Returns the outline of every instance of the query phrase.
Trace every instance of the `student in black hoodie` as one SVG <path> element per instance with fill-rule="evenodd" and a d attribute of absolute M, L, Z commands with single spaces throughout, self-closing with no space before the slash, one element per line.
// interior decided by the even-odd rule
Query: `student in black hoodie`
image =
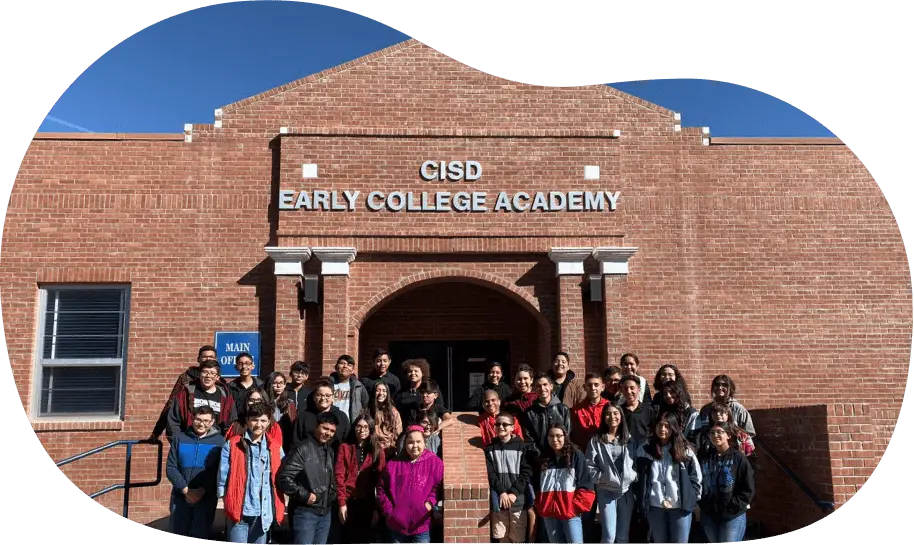
<path fill-rule="evenodd" d="M 305 411 L 300 411 L 295 425 L 292 442 L 294 448 L 307 438 L 313 436 L 318 424 L 318 418 L 323 414 L 328 414 L 336 419 L 335 435 L 331 441 L 332 448 L 336 450 L 348 434 L 349 430 L 349 421 L 348 416 L 333 405 L 333 388 L 329 381 L 323 380 L 316 384 L 312 393 L 307 400 Z"/>
<path fill-rule="evenodd" d="M 211 345 L 204 345 L 198 350 L 197 365 L 190 367 L 178 376 L 177 380 L 162 409 L 159 417 L 150 436 L 150 440 L 156 440 L 168 426 L 168 415 L 176 399 L 185 389 L 189 385 L 198 381 L 200 371 L 199 366 L 203 361 L 216 360 L 217 356 L 215 347 Z M 220 378 L 221 383 L 226 387 L 226 383 Z"/>
<path fill-rule="evenodd" d="M 709 431 L 710 441 L 714 447 L 700 463 L 703 478 L 702 495 L 699 504 L 701 511 L 701 523 L 709 543 L 737 542 L 743 539 L 746 528 L 746 512 L 755 494 L 754 472 L 747 458 L 736 446 L 737 440 L 733 430 L 726 422 L 711 425 Z"/>
<path fill-rule="evenodd" d="M 542 373 L 536 376 L 534 383 L 534 389 L 539 397 L 521 417 L 521 426 L 527 442 L 533 444 L 541 454 L 550 452 L 550 447 L 547 441 L 547 430 L 554 424 L 559 424 L 566 430 L 571 430 L 571 419 L 570 410 L 553 395 L 553 383 L 549 375 Z"/>
<path fill-rule="evenodd" d="M 248 390 L 255 388 L 261 389 L 264 388 L 264 382 L 258 377 L 252 375 L 255 364 L 252 355 L 246 352 L 242 352 L 236 356 L 235 367 L 239 374 L 239 376 L 227 384 L 234 401 L 236 407 L 241 407 L 243 403 L 243 399 Z"/>
<path fill-rule="evenodd" d="M 332 515 L 337 506 L 337 495 L 335 475 L 335 452 L 331 444 L 338 428 L 335 418 L 327 412 L 316 415 L 316 426 L 312 435 L 307 437 L 289 454 L 284 458 L 276 476 L 276 483 L 281 492 L 289 496 L 291 501 L 289 510 L 294 520 L 294 543 L 307 544 L 326 544 L 331 528 Z"/>
<path fill-rule="evenodd" d="M 620 382 L 620 392 L 623 412 L 630 435 L 636 446 L 639 446 L 650 437 L 655 415 L 653 408 L 650 404 L 642 401 L 639 377 L 634 375 L 625 375 Z"/>
<path fill-rule="evenodd" d="M 375 351 L 373 362 L 374 364 L 373 370 L 367 375 L 360 378 L 370 398 L 375 390 L 375 386 L 376 382 L 381 381 L 387 383 L 390 400 L 394 400 L 401 387 L 400 379 L 394 374 L 389 371 L 391 360 L 389 353 L 385 350 L 380 348 Z"/>
<path fill-rule="evenodd" d="M 311 389 L 304 385 L 308 382 L 310 371 L 310 366 L 306 363 L 302 361 L 295 361 L 290 368 L 288 383 L 286 387 L 288 397 L 293 401 L 300 412 L 304 410 L 307 404 L 307 400 L 311 393 Z"/>
<path fill-rule="evenodd" d="M 485 455 L 489 484 L 493 495 L 491 519 L 491 530 L 493 540 L 514 543 L 523 543 L 527 541 L 527 527 L 528 517 L 524 510 L 526 490 L 532 475 L 530 446 L 514 433 L 515 419 L 511 413 L 501 412 L 495 418 L 495 437 L 490 445 L 485 448 Z"/>
<path fill-rule="evenodd" d="M 468 402 L 469 410 L 481 412 L 483 409 L 482 404 L 485 391 L 492 390 L 497 393 L 501 401 L 505 401 L 512 393 L 512 387 L 503 381 L 503 369 L 500 363 L 496 362 L 488 362 L 486 372 L 486 380 L 482 385 L 475 388 Z"/>

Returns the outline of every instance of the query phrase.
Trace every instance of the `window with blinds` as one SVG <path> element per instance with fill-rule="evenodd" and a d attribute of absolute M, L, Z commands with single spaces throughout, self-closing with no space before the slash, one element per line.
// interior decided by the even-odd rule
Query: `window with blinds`
<path fill-rule="evenodd" d="M 50 286 L 42 288 L 42 319 L 39 351 L 40 357 L 40 398 L 38 412 L 39 416 L 120 416 L 123 396 L 129 305 L 129 286 Z"/>

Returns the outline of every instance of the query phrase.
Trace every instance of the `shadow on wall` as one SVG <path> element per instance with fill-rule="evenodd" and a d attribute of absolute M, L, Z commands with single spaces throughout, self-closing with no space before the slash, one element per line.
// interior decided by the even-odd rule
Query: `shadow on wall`
<path fill-rule="evenodd" d="M 828 425 L 829 405 L 810 406 L 752 410 L 752 417 L 758 437 L 822 500 L 834 501 L 829 431 Z M 758 448 L 759 469 L 756 474 L 756 495 L 748 516 L 761 522 L 763 536 L 774 536 L 802 528 L 823 518 L 825 514 L 803 490 L 783 471 L 775 463 L 764 449 Z"/>
<path fill-rule="evenodd" d="M 273 272 L 273 261 L 267 257 L 236 282 L 242 286 L 255 286 L 255 296 L 258 301 L 258 330 L 261 334 L 261 361 L 260 376 L 265 377 L 276 369 L 275 356 L 276 308 L 276 284 Z"/>
<path fill-rule="evenodd" d="M 479 422 L 479 417 L 474 414 L 459 414 L 457 417 L 458 421 L 465 424 L 473 426 L 478 426 Z M 467 443 L 472 446 L 482 449 L 483 445 L 481 436 L 476 436 L 468 439 Z"/>

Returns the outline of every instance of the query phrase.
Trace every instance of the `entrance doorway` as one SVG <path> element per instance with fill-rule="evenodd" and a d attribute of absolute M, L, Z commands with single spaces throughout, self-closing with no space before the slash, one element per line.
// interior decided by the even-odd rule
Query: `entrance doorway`
<path fill-rule="evenodd" d="M 392 361 L 398 364 L 408 359 L 423 358 L 429 362 L 432 377 L 438 384 L 442 392 L 442 403 L 451 411 L 469 411 L 468 401 L 472 390 L 484 381 L 486 364 L 491 361 L 498 361 L 502 366 L 505 379 L 509 381 L 512 374 L 509 360 L 510 342 L 503 340 L 461 340 L 457 341 L 390 341 L 388 348 Z"/>

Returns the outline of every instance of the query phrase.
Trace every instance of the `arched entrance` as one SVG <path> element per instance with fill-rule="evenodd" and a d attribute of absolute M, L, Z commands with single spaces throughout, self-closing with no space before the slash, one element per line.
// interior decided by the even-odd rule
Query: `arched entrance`
<path fill-rule="evenodd" d="M 432 377 L 442 389 L 444 404 L 453 410 L 465 410 L 471 388 L 481 380 L 487 359 L 499 361 L 510 376 L 522 362 L 541 369 L 543 354 L 548 354 L 549 331 L 547 322 L 525 299 L 499 285 L 475 278 L 442 277 L 407 285 L 377 304 L 359 327 L 360 370 L 364 373 L 370 369 L 372 355 L 377 348 L 385 348 L 391 353 L 393 371 L 401 375 L 399 366 L 406 358 L 423 357 L 431 363 Z"/>

